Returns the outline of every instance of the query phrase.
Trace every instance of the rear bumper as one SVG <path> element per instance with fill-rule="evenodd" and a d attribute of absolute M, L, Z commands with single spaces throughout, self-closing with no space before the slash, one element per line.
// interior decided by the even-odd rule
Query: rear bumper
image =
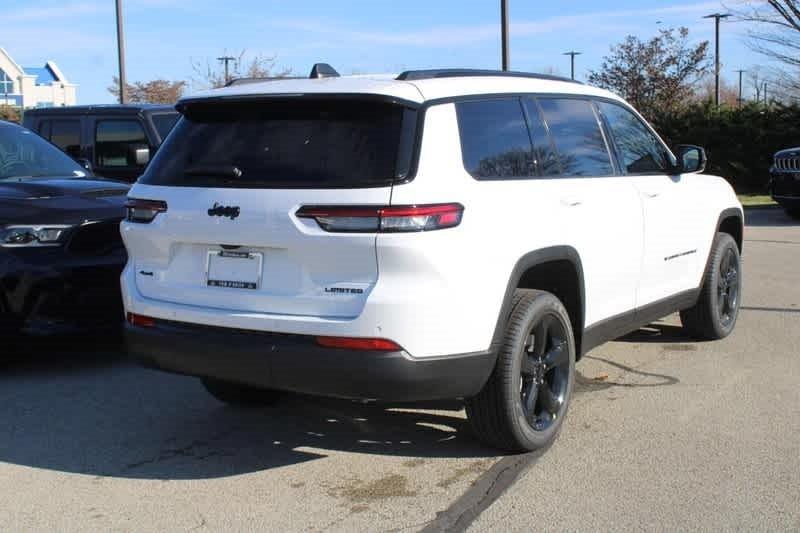
<path fill-rule="evenodd" d="M 416 401 L 469 397 L 478 393 L 493 370 L 496 358 L 492 352 L 421 358 L 413 358 L 403 351 L 393 352 L 355 351 L 317 346 L 312 336 L 268 333 L 219 328 L 159 320 L 154 327 L 125 326 L 128 351 L 144 365 L 171 372 L 202 377 L 211 377 L 254 386 L 323 396 L 394 401 Z"/>

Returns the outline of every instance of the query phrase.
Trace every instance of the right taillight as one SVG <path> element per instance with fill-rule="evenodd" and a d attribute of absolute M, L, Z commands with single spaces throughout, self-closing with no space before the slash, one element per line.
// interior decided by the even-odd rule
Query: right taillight
<path fill-rule="evenodd" d="M 402 206 L 303 206 L 296 212 L 297 217 L 314 219 L 323 230 L 330 232 L 409 232 L 430 231 L 454 227 L 460 224 L 464 209 L 463 205 L 456 203 Z"/>
<path fill-rule="evenodd" d="M 125 204 L 127 211 L 126 220 L 130 222 L 143 223 L 149 223 L 160 213 L 167 211 L 167 203 L 159 200 L 151 200 L 132 198 L 128 198 Z"/>

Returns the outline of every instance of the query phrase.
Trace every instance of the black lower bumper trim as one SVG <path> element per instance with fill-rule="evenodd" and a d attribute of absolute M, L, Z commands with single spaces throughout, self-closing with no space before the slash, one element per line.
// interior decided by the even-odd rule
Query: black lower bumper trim
<path fill-rule="evenodd" d="M 492 352 L 424 358 L 413 358 L 404 352 L 355 351 L 321 347 L 309 336 L 263 333 L 172 322 L 158 321 L 154 327 L 125 326 L 128 351 L 144 365 L 176 373 L 221 379 L 259 387 L 335 397 L 383 400 L 397 402 L 448 399 L 473 396 L 480 391 L 494 367 L 496 357 Z"/>

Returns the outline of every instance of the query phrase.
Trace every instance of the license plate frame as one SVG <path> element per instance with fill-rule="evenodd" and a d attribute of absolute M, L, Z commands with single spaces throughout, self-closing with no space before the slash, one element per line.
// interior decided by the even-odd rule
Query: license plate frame
<path fill-rule="evenodd" d="M 263 253 L 246 251 L 216 250 L 208 250 L 206 258 L 205 273 L 206 287 L 248 290 L 258 290 L 261 286 L 263 271 Z M 228 274 L 220 273 L 228 267 Z M 244 263 L 244 261 L 254 261 L 254 263 Z"/>

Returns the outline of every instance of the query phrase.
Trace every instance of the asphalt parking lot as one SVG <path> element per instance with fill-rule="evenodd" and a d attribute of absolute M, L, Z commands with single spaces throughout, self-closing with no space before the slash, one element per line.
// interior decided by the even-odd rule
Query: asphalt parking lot
<path fill-rule="evenodd" d="M 636 529 L 705 529 L 798 530 L 800 521 L 800 226 L 777 209 L 749 211 L 744 256 L 745 295 L 737 329 L 729 339 L 714 343 L 691 343 L 680 334 L 675 316 L 590 352 L 578 366 L 578 385 L 562 435 L 547 453 L 501 458 L 472 441 L 459 405 L 392 406 L 292 397 L 276 408 L 243 411 L 224 406 L 206 394 L 197 380 L 142 369 L 127 361 L 116 343 L 84 338 L 32 344 L 21 361 L 3 366 L 0 377 L 0 522 L 5 530 L 236 530 L 317 531 L 461 530 L 486 531 Z"/>

